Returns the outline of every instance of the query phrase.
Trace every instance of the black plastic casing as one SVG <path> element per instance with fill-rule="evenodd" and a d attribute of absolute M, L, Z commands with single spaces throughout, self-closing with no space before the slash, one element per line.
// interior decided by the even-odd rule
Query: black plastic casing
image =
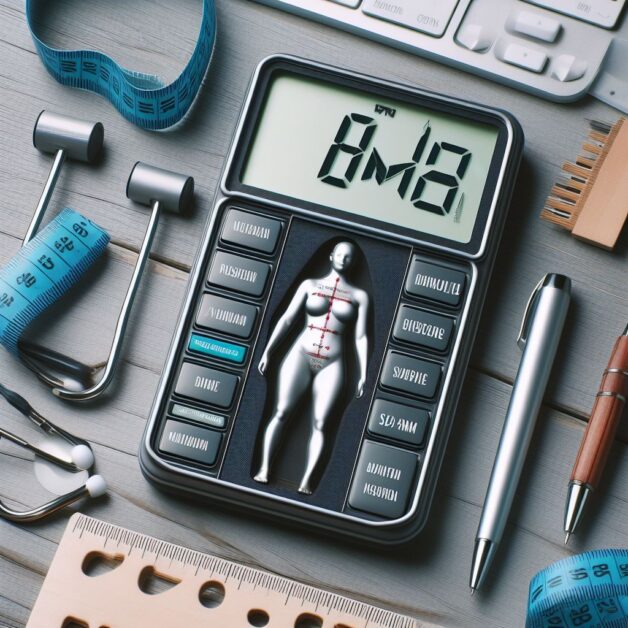
<path fill-rule="evenodd" d="M 140 448 L 140 465 L 145 476 L 161 488 L 175 494 L 217 501 L 267 517 L 279 518 L 292 523 L 371 542 L 386 544 L 405 542 L 418 534 L 426 522 L 469 359 L 507 215 L 509 205 L 523 150 L 523 132 L 517 120 L 506 112 L 380 80 L 293 57 L 272 56 L 258 66 L 248 93 L 224 170 L 221 189 L 217 192 L 192 271 L 183 306 Z M 302 501 L 292 500 L 222 481 L 215 474 L 199 472 L 160 454 L 155 444 L 161 420 L 167 412 L 169 394 L 194 315 L 196 297 L 203 288 L 213 248 L 219 236 L 219 220 L 225 207 L 234 201 L 241 205 L 258 204 L 329 224 L 336 224 L 344 231 L 351 230 L 411 246 L 414 252 L 441 257 L 444 263 L 461 264 L 468 269 L 472 284 L 461 318 L 465 322 L 457 339 L 446 391 L 439 410 L 439 416 L 430 436 L 429 456 L 417 482 L 415 504 L 408 515 L 394 522 L 376 521 L 305 506 Z M 352 215 L 243 185 L 239 180 L 266 92 L 275 72 L 291 72 L 332 82 L 494 125 L 498 128 L 498 137 L 473 235 L 469 243 L 460 245 L 444 239 L 359 218 Z"/>

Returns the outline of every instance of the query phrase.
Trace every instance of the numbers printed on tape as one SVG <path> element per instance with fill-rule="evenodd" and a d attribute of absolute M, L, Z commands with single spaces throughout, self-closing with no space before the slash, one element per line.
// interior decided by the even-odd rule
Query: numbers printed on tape
<path fill-rule="evenodd" d="M 628 549 L 610 549 L 593 551 L 578 555 L 556 562 L 534 576 L 530 584 L 526 628 L 591 628 L 600 626 L 606 628 L 625 628 L 628 615 Z"/>
<path fill-rule="evenodd" d="M 10 351 L 17 355 L 19 338 L 26 327 L 40 314 L 63 294 L 92 264 L 103 252 L 109 241 L 107 233 L 73 210 L 65 209 L 53 221 L 25 246 L 0 271 L 0 342 Z"/>

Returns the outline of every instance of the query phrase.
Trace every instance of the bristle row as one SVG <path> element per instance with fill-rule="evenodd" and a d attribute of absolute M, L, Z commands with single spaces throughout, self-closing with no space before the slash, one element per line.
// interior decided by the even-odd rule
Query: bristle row
<path fill-rule="evenodd" d="M 615 125 L 595 120 L 589 120 L 590 128 L 587 139 L 582 145 L 582 150 L 585 154 L 579 154 L 574 162 L 564 162 L 562 170 L 570 176 L 560 177 L 552 187 L 549 196 L 541 213 L 543 219 L 568 229 L 572 230 L 582 208 L 588 188 L 596 178 L 598 169 L 596 165 L 609 149 L 607 142 Z"/>

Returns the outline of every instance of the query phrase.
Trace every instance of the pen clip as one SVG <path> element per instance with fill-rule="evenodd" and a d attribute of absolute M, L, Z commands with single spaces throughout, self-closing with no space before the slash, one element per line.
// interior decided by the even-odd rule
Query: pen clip
<path fill-rule="evenodd" d="M 528 333 L 528 328 L 530 321 L 532 312 L 536 304 L 536 302 L 542 286 L 545 282 L 546 276 L 544 276 L 537 284 L 533 290 L 527 302 L 517 339 L 517 344 L 521 350 L 524 348 L 527 341 Z"/>

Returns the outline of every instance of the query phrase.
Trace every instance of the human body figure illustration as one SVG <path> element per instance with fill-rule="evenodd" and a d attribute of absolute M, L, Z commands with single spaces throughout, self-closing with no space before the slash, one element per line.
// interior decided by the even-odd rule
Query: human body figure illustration
<path fill-rule="evenodd" d="M 350 242 L 343 241 L 336 244 L 330 256 L 331 268 L 329 273 L 320 279 L 306 279 L 299 286 L 290 303 L 272 331 L 258 367 L 261 374 L 265 374 L 273 352 L 305 311 L 305 325 L 283 358 L 277 374 L 275 401 L 272 415 L 263 435 L 261 464 L 254 480 L 263 483 L 268 483 L 271 464 L 280 444 L 284 427 L 307 392 L 311 391 L 313 419 L 304 472 L 298 491 L 304 494 L 312 494 L 311 479 L 325 447 L 325 429 L 331 414 L 346 385 L 347 375 L 347 350 L 353 345 L 356 353 L 359 374 L 354 396 L 359 398 L 363 394 L 367 371 L 368 353 L 367 323 L 369 304 L 369 294 L 346 281 L 346 275 L 355 260 L 356 246 Z M 355 322 L 353 338 L 346 338 L 346 330 Z"/>

